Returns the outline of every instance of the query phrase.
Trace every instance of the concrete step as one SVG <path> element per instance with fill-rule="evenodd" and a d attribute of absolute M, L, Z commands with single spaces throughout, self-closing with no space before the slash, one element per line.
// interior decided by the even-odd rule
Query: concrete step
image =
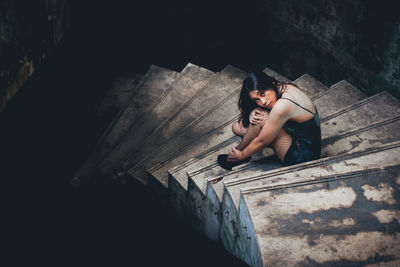
<path fill-rule="evenodd" d="M 135 121 L 139 117 L 143 114 L 149 111 L 151 107 L 166 91 L 179 74 L 177 72 L 160 67 L 152 65 L 136 86 L 129 95 L 132 96 L 125 100 L 129 101 L 120 111 L 110 124 L 104 133 L 89 157 L 81 168 L 74 176 L 74 179 L 79 179 L 79 177 L 91 176 L 96 166 L 111 150 L 118 141 Z M 118 97 L 128 97 L 126 94 Z"/>
<path fill-rule="evenodd" d="M 100 172 L 104 174 L 110 174 L 114 169 L 119 167 L 121 162 L 136 148 L 141 146 L 144 140 L 165 121 L 189 101 L 198 91 L 215 78 L 215 74 L 208 70 L 189 63 L 182 71 L 171 86 L 161 96 L 157 102 L 153 102 L 151 108 L 130 126 L 129 130 L 113 149 L 97 167 Z"/>
<path fill-rule="evenodd" d="M 291 82 L 291 80 L 269 68 L 265 67 L 267 68 L 264 68 L 263 72 L 277 80 L 277 81 L 287 83 Z"/>
<path fill-rule="evenodd" d="M 365 163 L 366 157 L 345 161 L 352 164 L 359 164 L 360 160 L 365 169 L 357 167 L 341 169 L 337 169 L 333 172 L 310 173 L 300 172 L 296 181 L 288 180 L 280 186 L 271 184 L 255 189 L 243 189 L 239 209 L 239 222 L 236 255 L 252 266 L 267 266 L 271 264 L 285 266 L 310 265 L 340 265 L 351 262 L 361 266 L 381 263 L 385 266 L 397 266 L 400 262 L 400 193 L 399 189 L 400 179 L 399 151 L 394 144 L 385 153 L 377 152 L 373 157 L 372 165 L 367 167 Z M 318 168 L 326 168 L 329 166 L 322 166 Z"/>
<path fill-rule="evenodd" d="M 310 97 L 316 96 L 325 92 L 328 91 L 329 88 L 318 80 L 307 74 L 304 74 L 298 78 L 294 81 L 292 83 L 296 85 L 304 92 Z"/>
<path fill-rule="evenodd" d="M 341 109 L 342 109 L 351 105 L 366 98 L 366 97 L 360 90 L 353 86 L 348 82 L 343 80 L 333 85 L 327 90 L 313 96 L 312 99 L 318 109 L 320 118 L 326 117 Z"/>
<path fill-rule="evenodd" d="M 129 162 L 131 167 L 128 172 L 129 174 L 137 179 L 146 179 L 147 175 L 146 170 L 159 162 L 163 162 L 169 158 L 180 154 L 204 135 L 207 135 L 219 128 L 219 125 L 223 124 L 227 121 L 232 119 L 232 112 L 237 102 L 242 82 L 245 76 L 244 72 L 231 66 L 227 66 L 213 82 L 209 84 L 206 88 L 181 110 L 179 114 L 164 128 L 151 138 L 146 140 L 140 150 L 134 151 L 134 158 Z M 166 181 L 158 181 L 163 183 L 166 188 L 167 185 Z"/>
<path fill-rule="evenodd" d="M 251 191 L 253 192 L 259 188 L 263 188 L 266 186 L 280 186 L 289 183 L 301 182 L 304 177 L 318 177 L 338 173 L 354 171 L 360 171 L 369 169 L 395 165 L 400 162 L 400 142 L 398 137 L 397 140 L 389 143 L 379 145 L 363 150 L 324 158 L 317 160 L 273 170 L 264 173 L 257 177 L 245 177 L 224 182 L 225 187 L 234 202 L 237 208 L 239 199 L 231 196 L 236 195 L 235 189 L 240 185 L 239 189 L 243 192 Z"/>
<path fill-rule="evenodd" d="M 395 165 L 399 163 L 400 154 L 398 154 L 400 149 L 400 141 L 390 143 L 366 150 L 329 157 L 314 161 L 273 170 L 265 173 L 257 177 L 245 177 L 228 181 L 223 181 L 224 187 L 224 192 L 222 200 L 221 209 L 221 214 L 228 214 L 227 218 L 223 218 L 221 222 L 222 235 L 231 237 L 222 241 L 227 243 L 223 245 L 231 249 L 237 245 L 233 239 L 235 233 L 240 229 L 233 229 L 231 221 L 235 222 L 234 228 L 238 225 L 237 220 L 239 203 L 241 192 L 253 191 L 268 186 L 280 186 L 289 183 L 293 183 L 301 181 L 302 177 L 318 177 L 355 171 L 361 171 L 374 168 L 385 167 Z"/>

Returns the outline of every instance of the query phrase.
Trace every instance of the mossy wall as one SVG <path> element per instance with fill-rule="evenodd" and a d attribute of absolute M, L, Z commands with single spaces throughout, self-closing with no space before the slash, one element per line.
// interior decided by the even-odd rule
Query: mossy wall
<path fill-rule="evenodd" d="M 88 1 L 46 0 L 33 1 L 27 0 L 5 0 L 0 2 L 0 111 L 3 110 L 7 103 L 35 71 L 41 64 L 48 53 L 62 40 L 64 36 L 71 28 Z"/>

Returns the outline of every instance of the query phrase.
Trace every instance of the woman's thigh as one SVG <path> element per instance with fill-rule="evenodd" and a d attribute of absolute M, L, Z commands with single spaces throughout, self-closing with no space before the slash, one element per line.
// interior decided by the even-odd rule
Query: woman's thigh
<path fill-rule="evenodd" d="M 284 129 L 282 128 L 279 132 L 275 139 L 274 139 L 272 143 L 272 147 L 275 153 L 279 159 L 283 162 L 286 154 L 288 151 L 293 141 L 293 139 L 291 135 Z"/>

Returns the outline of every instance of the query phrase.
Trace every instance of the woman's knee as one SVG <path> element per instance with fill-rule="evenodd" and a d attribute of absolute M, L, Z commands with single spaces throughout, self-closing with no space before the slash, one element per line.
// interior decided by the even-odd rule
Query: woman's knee
<path fill-rule="evenodd" d="M 259 111 L 259 113 L 261 117 L 260 127 L 262 128 L 264 125 L 266 121 L 269 117 L 269 112 L 265 110 L 260 108 L 257 108 L 253 110 L 252 113 L 256 111 Z"/>
<path fill-rule="evenodd" d="M 247 131 L 247 128 L 243 125 L 242 121 L 238 121 L 240 122 L 236 122 L 232 124 L 232 132 L 236 135 L 242 137 L 244 136 Z"/>

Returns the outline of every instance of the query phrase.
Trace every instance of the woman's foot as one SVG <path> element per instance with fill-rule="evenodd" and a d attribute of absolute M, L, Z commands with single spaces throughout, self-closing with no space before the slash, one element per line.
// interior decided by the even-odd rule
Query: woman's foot
<path fill-rule="evenodd" d="M 220 156 L 219 154 L 217 160 L 219 165 L 223 168 L 230 171 L 234 167 L 241 164 L 246 163 L 250 161 L 251 157 L 249 157 L 243 160 L 239 161 L 230 161 L 228 158 L 228 154 L 221 154 Z"/>

